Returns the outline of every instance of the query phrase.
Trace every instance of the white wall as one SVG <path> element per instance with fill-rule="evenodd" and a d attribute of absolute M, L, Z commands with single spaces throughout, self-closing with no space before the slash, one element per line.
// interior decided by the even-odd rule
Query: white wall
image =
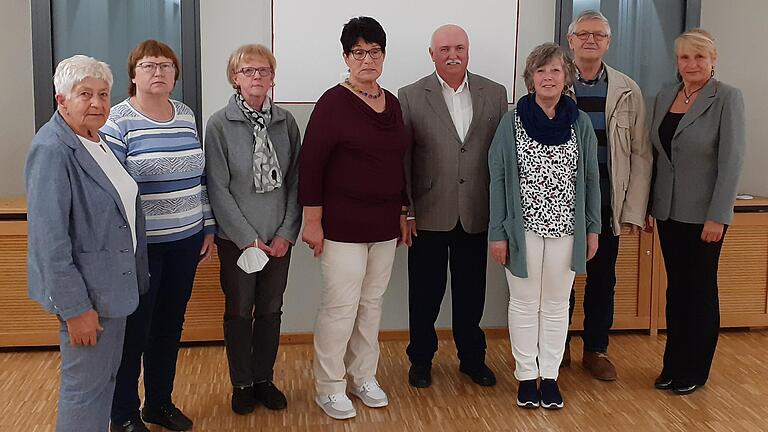
<path fill-rule="evenodd" d="M 765 168 L 768 163 L 768 90 L 765 77 L 768 70 L 768 59 L 763 39 L 765 32 L 765 20 L 768 15 L 768 0 L 741 0 L 737 3 L 718 0 L 702 0 L 701 27 L 711 32 L 715 38 L 718 51 L 716 78 L 742 89 L 746 107 L 746 125 L 747 153 L 739 189 L 740 193 L 749 193 L 755 195 L 768 196 L 768 176 Z"/>
<path fill-rule="evenodd" d="M 231 51 L 242 43 L 260 43 L 271 46 L 270 0 L 221 0 L 216 2 L 201 2 L 201 21 L 203 100 L 203 118 L 207 119 L 212 113 L 224 106 L 232 91 L 225 79 L 226 59 Z M 283 332 L 307 332 L 312 330 L 317 305 L 319 304 L 320 276 L 318 264 L 304 245 L 300 244 L 293 252 L 289 284 L 285 297 Z M 516 93 L 518 97 L 526 92 L 521 77 L 526 57 L 533 47 L 544 42 L 552 42 L 554 34 L 555 0 L 520 0 L 520 24 L 518 44 L 517 77 Z M 382 329 L 408 329 L 407 274 L 406 251 L 401 247 L 398 251 L 390 285 L 385 298 Z M 488 327 L 502 327 L 506 325 L 506 308 L 508 293 L 502 271 L 497 265 L 489 265 L 486 309 L 482 325 Z M 293 112 L 303 132 L 311 112 L 312 105 L 291 104 L 283 106 Z M 446 295 L 446 299 L 437 324 L 442 327 L 450 327 L 450 295 Z M 501 46 L 485 47 L 473 43 L 471 50 L 515 50 L 514 46 Z M 277 57 L 276 80 L 279 84 L 281 58 Z M 322 23 L 340 28 L 343 23 Z M 295 37 L 312 37 L 310 32 Z M 424 69 L 422 76 L 431 73 L 430 69 Z M 422 41 L 422 45 L 427 45 L 429 41 Z M 333 42 L 338 43 L 337 37 Z"/>
<path fill-rule="evenodd" d="M 0 196 L 24 195 L 23 169 L 27 150 L 34 134 L 33 90 L 31 36 L 31 17 L 30 0 L 9 0 L 0 5 L 0 58 L 2 62 L 0 69 L 0 152 L 0 174 Z"/>

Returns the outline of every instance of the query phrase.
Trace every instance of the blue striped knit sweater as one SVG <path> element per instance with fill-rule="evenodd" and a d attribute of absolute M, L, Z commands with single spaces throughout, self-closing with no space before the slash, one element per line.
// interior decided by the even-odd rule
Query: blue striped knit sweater
<path fill-rule="evenodd" d="M 215 232 L 216 225 L 208 200 L 206 185 L 204 153 L 197 133 L 193 111 L 181 102 L 171 100 L 174 111 L 174 117 L 168 122 L 155 121 L 138 112 L 127 99 L 112 108 L 107 122 L 102 130 L 106 135 L 107 143 L 138 184 L 143 210 L 146 216 L 146 231 L 148 243 L 160 243 L 184 239 L 203 230 L 206 234 Z"/>

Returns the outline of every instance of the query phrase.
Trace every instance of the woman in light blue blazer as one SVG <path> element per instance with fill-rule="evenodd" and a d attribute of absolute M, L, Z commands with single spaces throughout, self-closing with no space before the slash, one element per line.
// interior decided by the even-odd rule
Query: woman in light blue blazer
<path fill-rule="evenodd" d="M 656 96 L 650 137 L 656 152 L 651 212 L 656 221 L 667 274 L 667 338 L 662 371 L 655 383 L 656 388 L 682 395 L 691 393 L 707 381 L 718 338 L 719 326 L 719 307 L 717 275 L 720 252 L 727 227 L 731 221 L 745 146 L 744 104 L 740 90 L 714 79 L 717 54 L 712 36 L 704 30 L 695 29 L 682 34 L 676 41 L 677 68 L 683 82 L 663 90 Z"/>
<path fill-rule="evenodd" d="M 98 130 L 107 120 L 110 107 L 110 92 L 113 80 L 109 65 L 89 57 L 77 55 L 59 62 L 54 77 L 58 109 L 49 122 L 40 129 L 32 141 L 25 168 L 28 211 L 28 294 L 60 320 L 61 381 L 56 430 L 60 432 L 103 432 L 107 430 L 116 374 L 120 363 L 126 318 L 137 307 L 139 295 L 148 289 L 149 281 L 143 216 L 137 194 L 137 185 L 108 148 Z"/>

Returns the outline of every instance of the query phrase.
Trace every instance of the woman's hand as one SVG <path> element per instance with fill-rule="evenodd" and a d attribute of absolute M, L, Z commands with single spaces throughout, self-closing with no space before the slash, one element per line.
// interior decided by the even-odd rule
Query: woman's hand
<path fill-rule="evenodd" d="M 302 235 L 302 241 L 306 243 L 310 249 L 312 249 L 314 253 L 314 257 L 320 256 L 323 250 L 324 235 L 321 222 L 319 220 L 312 222 L 306 221 Z"/>
<path fill-rule="evenodd" d="M 407 216 L 401 214 L 399 223 L 400 227 L 400 237 L 398 241 L 398 246 L 404 244 L 409 248 L 412 244 L 411 230 L 409 225 L 409 221 L 407 220 Z"/>
<path fill-rule="evenodd" d="M 210 258 L 215 247 L 214 240 L 214 234 L 205 234 L 202 246 L 200 251 L 199 262 L 205 261 Z"/>
<path fill-rule="evenodd" d="M 708 243 L 714 242 L 718 242 L 722 239 L 724 228 L 724 224 L 723 224 L 710 220 L 705 221 L 701 235 L 701 240 Z"/>
<path fill-rule="evenodd" d="M 97 332 L 105 330 L 100 325 L 97 312 L 91 309 L 82 314 L 66 321 L 68 331 L 71 345 L 76 346 L 80 345 L 87 346 L 92 346 L 97 344 Z"/>
<path fill-rule="evenodd" d="M 598 249 L 599 239 L 599 235 L 596 233 L 587 233 L 587 253 L 586 260 L 588 261 L 592 259 L 595 255 Z"/>
<path fill-rule="evenodd" d="M 501 265 L 505 265 L 507 261 L 508 255 L 508 240 L 499 240 L 497 241 L 489 241 L 489 247 L 490 253 L 492 257 L 497 263 Z"/>
<path fill-rule="evenodd" d="M 275 236 L 271 241 L 269 245 L 271 249 L 271 256 L 276 257 L 283 257 L 287 252 L 290 245 L 289 241 L 279 236 Z"/>

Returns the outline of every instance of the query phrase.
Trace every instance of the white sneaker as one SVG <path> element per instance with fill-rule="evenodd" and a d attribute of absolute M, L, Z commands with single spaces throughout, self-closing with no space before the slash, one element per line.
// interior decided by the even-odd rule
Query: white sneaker
<path fill-rule="evenodd" d="M 351 418 L 356 416 L 356 411 L 349 397 L 344 393 L 335 393 L 337 394 L 323 395 L 316 394 L 315 401 L 323 410 L 330 417 L 341 420 Z"/>
<path fill-rule="evenodd" d="M 375 408 L 388 406 L 388 399 L 386 394 L 380 386 L 378 382 L 375 379 L 365 383 L 358 387 L 353 387 L 350 389 L 350 393 L 360 399 L 366 406 Z"/>

